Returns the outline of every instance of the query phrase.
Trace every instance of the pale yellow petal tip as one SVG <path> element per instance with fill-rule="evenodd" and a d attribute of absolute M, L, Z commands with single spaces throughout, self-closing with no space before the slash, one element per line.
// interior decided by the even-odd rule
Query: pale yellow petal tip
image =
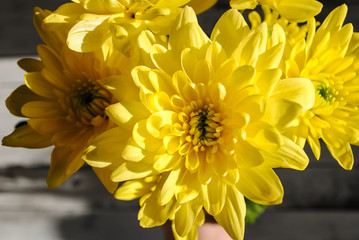
<path fill-rule="evenodd" d="M 192 0 L 187 4 L 190 6 L 195 10 L 196 14 L 199 14 L 209 9 L 216 4 L 218 0 L 208 0 L 204 1 L 202 0 Z"/>
<path fill-rule="evenodd" d="M 64 175 L 60 177 L 56 177 L 48 175 L 47 179 L 46 180 L 47 185 L 48 189 L 53 189 L 59 187 L 62 183 L 66 181 L 69 176 L 66 176 Z"/>
<path fill-rule="evenodd" d="M 190 23 L 195 23 L 199 22 L 197 20 L 196 14 L 193 8 L 189 6 L 185 6 L 177 18 L 176 23 L 176 29 L 180 29 L 181 27 Z"/>
<path fill-rule="evenodd" d="M 259 3 L 255 0 L 230 0 L 230 6 L 235 9 L 241 10 L 248 9 L 254 9 L 258 4 Z"/>

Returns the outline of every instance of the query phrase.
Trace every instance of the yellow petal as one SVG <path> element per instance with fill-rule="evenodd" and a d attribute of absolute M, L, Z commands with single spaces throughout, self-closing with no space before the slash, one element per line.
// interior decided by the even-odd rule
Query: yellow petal
<path fill-rule="evenodd" d="M 277 150 L 283 143 L 283 137 L 279 131 L 274 127 L 271 125 L 267 123 L 262 121 L 258 121 L 257 123 L 251 124 L 246 128 L 247 136 L 247 141 L 253 146 L 261 150 L 266 151 L 277 151 Z"/>
<path fill-rule="evenodd" d="M 303 111 L 307 111 L 309 109 L 314 105 L 315 97 L 315 90 L 313 85 L 309 79 L 303 78 L 290 78 L 284 79 L 279 81 L 276 86 L 273 92 L 272 97 L 283 98 L 295 102 L 299 104 L 303 107 Z"/>
<path fill-rule="evenodd" d="M 257 120 L 261 119 L 265 112 L 266 106 L 265 98 L 263 96 L 259 95 L 252 95 L 245 98 L 237 104 L 236 108 L 239 112 L 246 113 L 250 116 L 250 121 L 253 122 L 257 121 Z"/>
<path fill-rule="evenodd" d="M 127 75 L 112 75 L 114 76 L 107 77 L 100 80 L 98 81 L 108 90 L 115 96 L 118 101 L 134 101 L 139 100 L 139 89 L 135 85 L 130 79 L 131 77 Z"/>
<path fill-rule="evenodd" d="M 248 9 L 254 9 L 258 4 L 259 3 L 255 0 L 230 0 L 230 6 L 233 8 L 241 10 Z"/>
<path fill-rule="evenodd" d="M 277 5 L 277 9 L 280 14 L 284 17 L 290 21 L 294 21 L 303 22 L 316 15 L 320 12 L 323 6 L 321 3 L 315 0 L 303 0 L 294 2 L 290 0 L 283 0 L 278 2 L 280 3 Z"/>
<path fill-rule="evenodd" d="M 246 207 L 243 195 L 234 187 L 229 186 L 227 189 L 226 202 L 224 207 L 220 213 L 214 216 L 217 222 L 224 228 L 231 238 L 236 239 L 244 239 L 244 233 L 245 223 L 244 221 L 246 213 Z"/>
<path fill-rule="evenodd" d="M 120 127 L 117 127 L 110 129 L 99 135 L 92 141 L 85 151 L 85 154 L 83 158 L 88 164 L 92 166 L 97 168 L 101 168 L 106 167 L 114 163 L 119 164 L 123 162 L 123 160 L 121 157 L 122 151 L 131 135 L 130 131 L 124 128 Z"/>
<path fill-rule="evenodd" d="M 65 116 L 66 114 L 62 109 L 60 105 L 56 102 L 44 101 L 33 101 L 25 104 L 23 106 L 21 110 L 24 116 L 31 118 L 49 118 L 56 117 Z"/>
<path fill-rule="evenodd" d="M 211 36 L 211 40 L 219 43 L 224 49 L 227 55 L 227 56 L 231 56 L 234 50 L 243 39 L 247 36 L 249 32 L 249 28 L 245 20 L 241 14 L 237 10 L 231 9 L 224 13 L 218 21 L 215 26 L 212 32 Z"/>
<path fill-rule="evenodd" d="M 201 187 L 199 183 L 197 178 L 197 174 L 193 174 L 186 170 L 181 169 L 180 175 L 175 187 L 175 194 L 177 201 L 181 204 L 183 204 L 188 202 L 194 199 L 199 195 Z"/>
<path fill-rule="evenodd" d="M 209 40 L 207 36 L 203 31 L 198 24 L 197 20 L 196 15 L 193 9 L 189 7 L 185 7 L 179 15 L 176 20 L 175 29 L 170 36 L 169 42 L 174 51 L 180 54 L 182 50 L 188 47 L 192 47 L 195 48 L 200 49 L 207 44 Z"/>
<path fill-rule="evenodd" d="M 168 134 L 170 126 L 176 121 L 177 115 L 175 112 L 169 111 L 160 111 L 162 112 L 157 112 L 153 114 L 149 117 L 148 118 L 146 122 L 146 128 L 149 133 L 153 136 L 157 138 L 162 138 L 167 134 Z"/>
<path fill-rule="evenodd" d="M 15 147 L 36 148 L 44 148 L 52 145 L 51 141 L 51 137 L 48 135 L 44 135 L 40 134 L 32 129 L 28 124 L 24 125 L 16 128 L 15 129 L 10 135 L 6 136 L 2 139 L 2 145 L 7 146 Z"/>
<path fill-rule="evenodd" d="M 286 99 L 273 98 L 269 98 L 267 102 L 267 105 L 265 113 L 263 117 L 264 120 L 273 125 L 280 131 L 282 131 L 295 124 L 295 120 L 299 117 L 303 110 L 302 106 L 294 102 L 290 101 Z"/>
<path fill-rule="evenodd" d="M 213 6 L 218 0 L 205 0 L 207 1 L 199 0 L 192 0 L 187 4 L 190 6 L 194 9 L 197 15 L 205 11 Z"/>
<path fill-rule="evenodd" d="M 153 183 L 147 183 L 144 179 L 140 179 L 138 180 L 134 180 L 128 181 L 121 185 L 117 190 L 114 195 L 115 199 L 123 200 L 127 201 L 136 199 L 143 196 L 148 193 L 152 191 L 151 190 Z"/>
<path fill-rule="evenodd" d="M 162 206 L 169 203 L 172 198 L 174 197 L 176 188 L 174 187 L 179 177 L 180 171 L 179 167 L 178 169 L 174 170 L 173 170 L 168 173 L 163 174 L 161 181 L 164 181 L 163 187 L 162 187 L 160 195 L 159 204 Z"/>
<path fill-rule="evenodd" d="M 256 64 L 256 69 L 260 71 L 261 70 L 277 68 L 279 65 L 280 61 L 281 61 L 284 49 L 284 43 L 280 43 L 275 46 L 269 49 L 260 55 Z"/>
<path fill-rule="evenodd" d="M 70 31 L 68 35 L 67 41 L 69 48 L 75 51 L 80 52 L 90 52 L 100 48 L 102 44 L 110 35 L 108 20 L 109 17 L 105 15 L 105 16 L 89 20 L 83 20 L 74 25 Z"/>
<path fill-rule="evenodd" d="M 260 204 L 267 205 L 279 204 L 282 202 L 283 194 L 283 188 L 281 183 L 279 179 L 273 170 L 267 167 L 262 167 L 258 166 L 260 167 L 240 169 L 240 179 L 236 185 L 237 188 L 244 196 L 253 201 Z"/>
<path fill-rule="evenodd" d="M 43 97 L 51 99 L 55 99 L 57 98 L 53 91 L 51 91 L 55 88 L 50 84 L 48 83 L 46 79 L 44 79 L 40 72 L 32 72 L 25 75 L 25 82 L 28 88 L 35 93 Z"/>
<path fill-rule="evenodd" d="M 11 94 L 6 100 L 6 105 L 9 110 L 13 115 L 21 117 L 26 117 L 22 114 L 21 109 L 24 104 L 28 102 L 35 101 L 44 100 L 44 98 L 38 95 L 37 95 L 33 92 L 25 85 L 21 85 L 11 93 Z"/>
<path fill-rule="evenodd" d="M 24 70 L 27 72 L 40 72 L 43 68 L 44 67 L 41 61 L 36 59 L 26 58 L 22 58 L 24 59 L 20 59 L 17 64 Z"/>
<path fill-rule="evenodd" d="M 211 215 L 215 215 L 219 214 L 222 210 L 224 206 L 226 199 L 227 185 L 223 183 L 217 179 L 212 178 L 211 182 L 206 185 L 202 185 L 203 196 L 204 200 L 204 206 L 207 212 Z"/>
<path fill-rule="evenodd" d="M 62 184 L 65 180 L 78 170 L 85 162 L 81 159 L 82 151 L 74 150 L 70 148 L 66 147 L 61 148 L 55 147 L 51 155 L 51 163 L 50 168 L 47 179 L 47 184 L 49 188 L 53 188 L 57 187 Z"/>
<path fill-rule="evenodd" d="M 267 152 L 263 152 L 262 154 L 265 160 L 264 163 L 265 166 L 269 166 L 271 168 L 289 168 L 297 170 L 304 170 L 307 166 L 309 162 L 309 159 L 303 149 L 288 138 L 283 136 L 284 143 L 277 151 Z"/>
<path fill-rule="evenodd" d="M 144 203 L 139 212 L 139 216 L 140 224 L 142 227 L 149 228 L 151 227 L 163 225 L 171 216 L 173 216 L 175 209 L 179 206 L 173 200 L 169 202 L 169 203 L 162 206 L 158 205 L 158 200 L 160 192 L 156 189 L 152 194 Z M 158 189 L 161 189 L 163 185 L 162 184 L 157 186 Z"/>
<path fill-rule="evenodd" d="M 133 101 L 129 102 L 120 102 L 109 106 L 106 110 L 107 115 L 108 115 L 113 122 L 120 126 L 123 126 L 132 129 L 136 122 L 145 118 L 149 116 L 151 114 L 150 113 L 141 102 Z"/>
<path fill-rule="evenodd" d="M 135 124 L 135 125 L 133 129 L 133 137 L 136 142 L 141 148 L 145 149 L 150 152 L 155 152 L 162 146 L 162 142 L 161 140 L 154 137 L 147 131 L 146 124 L 147 120 L 142 120 Z"/>
<path fill-rule="evenodd" d="M 118 167 L 112 172 L 111 176 L 111 180 L 115 182 L 120 182 L 125 181 L 142 178 L 146 177 L 153 173 L 153 169 L 151 165 L 144 163 L 146 164 L 144 164 L 140 162 L 133 163 L 135 162 L 125 162 Z"/>
<path fill-rule="evenodd" d="M 254 80 L 254 76 L 256 75 L 256 70 L 252 66 L 244 65 L 246 66 L 241 66 L 237 68 L 233 71 L 231 75 L 228 79 L 224 84 L 225 85 L 228 92 L 235 94 L 235 92 L 247 86 L 252 84 Z"/>
<path fill-rule="evenodd" d="M 236 156 L 236 160 L 238 164 L 239 167 L 244 168 L 248 168 L 257 166 L 263 163 L 264 160 L 262 155 L 258 150 L 258 149 L 254 147 L 246 141 L 240 140 L 236 145 L 235 152 Z"/>
<path fill-rule="evenodd" d="M 327 144 L 328 149 L 332 155 L 344 169 L 349 170 L 351 170 L 353 166 L 354 162 L 353 153 L 351 147 L 349 143 L 345 143 L 347 144 L 344 144 L 338 148 L 333 147 Z"/>
<path fill-rule="evenodd" d="M 112 172 L 111 169 L 103 168 L 96 168 L 92 167 L 93 171 L 95 172 L 97 177 L 98 177 L 109 193 L 114 193 L 117 188 L 118 184 L 119 183 L 111 181 L 110 177 Z"/>
<path fill-rule="evenodd" d="M 181 205 L 180 206 L 176 211 L 174 218 L 174 224 L 176 233 L 181 237 L 184 237 L 189 234 L 192 229 L 198 214 L 202 208 L 202 206 L 198 204 L 190 203 L 186 203 Z"/>
<path fill-rule="evenodd" d="M 272 93 L 272 92 L 280 78 L 282 74 L 281 70 L 279 69 L 266 69 L 266 70 L 258 72 L 257 73 L 255 77 L 256 86 L 258 87 L 259 93 L 265 96 L 269 97 Z"/>

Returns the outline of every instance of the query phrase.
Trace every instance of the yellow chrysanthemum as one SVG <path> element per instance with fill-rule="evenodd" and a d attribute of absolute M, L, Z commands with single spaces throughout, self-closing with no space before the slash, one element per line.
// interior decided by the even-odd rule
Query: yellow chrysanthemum
<path fill-rule="evenodd" d="M 286 134 L 294 139 L 299 145 L 303 145 L 307 139 L 317 159 L 320 157 L 320 145 L 319 138 L 324 141 L 332 155 L 344 169 L 351 169 L 353 165 L 353 156 L 350 143 L 358 145 L 358 127 L 359 113 L 358 109 L 359 91 L 358 86 L 359 80 L 357 76 L 359 65 L 358 57 L 356 53 L 358 49 L 358 39 L 353 37 L 353 28 L 351 24 L 343 25 L 347 10 L 346 5 L 342 5 L 331 12 L 320 27 L 316 31 L 314 18 L 308 22 L 308 28 L 309 30 L 307 38 L 297 42 L 292 48 L 289 56 L 286 60 L 285 73 L 287 77 L 304 77 L 310 79 L 316 90 L 316 97 L 314 106 L 309 110 L 301 115 L 299 119 L 299 125 L 290 129 Z"/>
<path fill-rule="evenodd" d="M 25 76 L 25 83 L 14 91 L 7 100 L 7 106 L 11 113 L 18 116 L 29 118 L 26 125 L 15 129 L 13 133 L 3 139 L 3 145 L 17 147 L 40 148 L 55 145 L 51 158 L 51 165 L 47 181 L 49 188 L 57 187 L 83 165 L 82 154 L 91 139 L 109 128 L 109 119 L 104 109 L 118 100 L 138 98 L 138 91 L 130 79 L 129 71 L 130 61 L 119 54 L 108 55 L 106 61 L 100 52 L 86 54 L 74 52 L 68 49 L 65 42 L 66 34 L 58 32 L 47 32 L 42 27 L 42 21 L 50 12 L 35 8 L 34 22 L 39 34 L 45 43 L 38 46 L 38 53 L 41 60 L 29 59 L 23 59 L 19 61 L 19 65 L 28 72 Z M 115 96 L 100 85 L 100 80 L 107 77 L 108 82 L 113 81 L 126 92 L 120 96 Z M 102 177 L 106 175 L 103 169 L 95 170 L 99 176 L 106 184 L 109 190 L 116 188 L 115 184 Z"/>
<path fill-rule="evenodd" d="M 153 0 L 143 1 L 133 0 L 129 1 L 125 0 L 72 0 L 74 3 L 65 4 L 61 6 L 45 20 L 47 27 L 54 30 L 60 28 L 68 29 L 69 33 L 67 41 L 70 49 L 80 52 L 90 52 L 100 48 L 105 41 L 111 39 L 116 47 L 121 51 L 127 55 L 132 54 L 133 48 L 136 48 L 136 40 L 139 34 L 144 30 L 149 30 L 158 35 L 167 35 L 170 31 L 174 20 L 181 10 L 180 8 L 192 0 L 177 0 L 173 1 L 163 0 Z M 192 3 L 199 11 L 203 11 L 213 5 L 217 1 L 200 1 L 196 0 Z"/>
<path fill-rule="evenodd" d="M 280 79 L 282 72 L 277 68 L 281 59 L 284 45 L 273 40 L 273 47 L 267 50 L 267 27 L 264 23 L 251 31 L 238 10 L 231 10 L 224 14 L 215 27 L 210 40 L 199 27 L 193 10 L 186 7 L 177 19 L 174 30 L 170 35 L 168 48 L 158 45 L 152 47 L 151 56 L 157 68 L 153 69 L 143 66 L 136 67 L 132 72 L 133 79 L 140 90 L 141 102 L 121 102 L 108 107 L 109 116 L 118 126 L 95 138 L 88 149 L 85 159 L 91 166 L 116 168 L 111 175 L 114 182 L 127 181 L 116 193 L 116 198 L 127 200 L 141 197 L 139 219 L 142 227 L 151 227 L 163 224 L 169 219 L 173 221 L 174 236 L 178 239 L 196 239 L 196 227 L 204 222 L 204 210 L 215 217 L 218 223 L 223 226 L 233 239 L 243 239 L 244 227 L 245 205 L 243 195 L 255 202 L 263 204 L 277 204 L 281 202 L 283 194 L 282 185 L 272 168 L 279 167 L 302 169 L 306 167 L 308 160 L 303 150 L 288 138 L 281 134 L 302 112 L 312 107 L 314 100 L 314 88 L 308 79 Z M 132 131 L 132 138 L 125 139 Z"/>
<path fill-rule="evenodd" d="M 302 0 L 298 1 L 288 0 L 230 0 L 230 4 L 232 8 L 243 10 L 246 9 L 253 9 L 259 4 L 268 6 L 272 9 L 278 11 L 280 15 L 289 20 L 289 21 L 302 22 L 306 21 L 320 12 L 322 8 L 322 4 L 315 0 Z"/>

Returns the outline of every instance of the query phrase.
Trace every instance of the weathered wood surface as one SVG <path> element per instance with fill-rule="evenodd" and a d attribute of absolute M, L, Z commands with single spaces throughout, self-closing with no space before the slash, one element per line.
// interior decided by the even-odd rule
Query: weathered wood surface
<path fill-rule="evenodd" d="M 0 239 L 8 240 L 57 239 L 163 239 L 162 228 L 144 229 L 138 226 L 137 215 L 138 206 L 137 201 L 125 202 L 115 200 L 101 185 L 89 167 L 83 168 L 60 187 L 49 191 L 45 182 L 49 163 L 50 149 L 36 150 L 6 148 L 0 145 Z M 285 189 L 283 204 L 269 207 L 254 225 L 246 226 L 246 240 L 303 240 L 359 240 L 359 164 L 355 165 L 352 171 L 343 171 L 325 150 L 320 161 L 312 160 L 307 170 L 302 172 L 283 169 L 277 170 Z M 22 55 L 35 55 L 36 45 L 40 41 L 32 24 L 32 7 L 37 6 L 53 10 L 66 0 L 4 0 L 0 9 L 0 57 L 0 71 L 2 75 L 0 79 L 0 137 L 9 134 L 14 126 L 20 119 L 10 115 L 5 107 L 4 102 L 9 93 L 23 82 L 23 71 L 17 67 L 16 62 Z M 200 16 L 199 21 L 208 33 L 222 13 L 227 9 L 228 3 L 223 0 L 215 8 Z M 359 24 L 359 0 L 346 1 L 349 6 L 349 15 L 346 22 L 352 22 L 357 31 Z M 326 1 L 327 6 L 324 10 L 322 16 L 345 1 Z M 356 147 L 353 151 L 358 163 L 359 151 Z"/>

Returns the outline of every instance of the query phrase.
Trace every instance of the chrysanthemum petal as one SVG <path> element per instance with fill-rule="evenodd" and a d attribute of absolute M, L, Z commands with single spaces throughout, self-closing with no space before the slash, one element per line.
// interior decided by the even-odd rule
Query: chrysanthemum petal
<path fill-rule="evenodd" d="M 2 145 L 7 146 L 16 147 L 37 148 L 44 148 L 52 145 L 51 141 L 51 137 L 48 135 L 44 135 L 40 134 L 32 129 L 28 124 L 24 125 L 16 128 L 15 129 L 10 135 L 6 136 L 2 139 Z"/>
<path fill-rule="evenodd" d="M 314 105 L 315 97 L 315 90 L 313 85 L 309 79 L 303 78 L 289 78 L 287 79 L 279 80 L 273 92 L 272 97 L 283 98 L 295 102 L 299 104 L 303 107 L 303 111 L 310 109 Z"/>
<path fill-rule="evenodd" d="M 6 105 L 9 110 L 13 115 L 21 117 L 26 117 L 22 114 L 21 110 L 22 106 L 28 102 L 44 100 L 44 98 L 34 93 L 25 85 L 21 85 L 11 93 L 11 94 L 6 100 Z"/>
<path fill-rule="evenodd" d="M 118 101 L 132 101 L 139 100 L 139 90 L 132 81 L 129 81 L 130 76 L 124 75 L 112 75 L 112 76 L 104 78 L 98 81 L 102 84 L 102 85 L 114 95 Z"/>
<path fill-rule="evenodd" d="M 218 179 L 214 179 L 206 185 L 202 185 L 203 196 L 204 202 L 204 206 L 207 212 L 213 216 L 219 214 L 222 210 L 224 206 L 226 199 L 226 195 L 228 186 L 220 181 Z"/>
<path fill-rule="evenodd" d="M 94 167 L 92 168 L 96 175 L 100 180 L 105 187 L 109 193 L 114 193 L 118 186 L 118 182 L 113 182 L 110 177 L 112 173 L 112 169 L 104 168 L 94 168 Z"/>
<path fill-rule="evenodd" d="M 258 122 L 248 125 L 247 129 L 247 140 L 250 144 L 259 149 L 266 151 L 277 151 L 277 150 L 283 143 L 283 137 L 279 131 L 273 126 L 263 121 L 258 121 Z"/>
<path fill-rule="evenodd" d="M 238 166 L 245 168 L 249 167 L 254 167 L 260 165 L 264 161 L 263 157 L 257 148 L 253 146 L 246 141 L 240 140 L 236 145 L 235 151 L 236 156 L 236 160 L 238 164 Z"/>
<path fill-rule="evenodd" d="M 152 194 L 144 203 L 144 204 L 141 208 L 138 215 L 140 221 L 140 225 L 145 228 L 148 228 L 162 225 L 173 215 L 175 210 L 178 206 L 178 204 L 174 202 L 176 201 L 171 201 L 167 204 L 160 206 L 158 203 L 159 194 L 160 194 L 158 190 L 156 189 Z M 161 189 L 163 185 L 157 185 L 157 187 L 155 188 Z"/>
<path fill-rule="evenodd" d="M 235 94 L 239 90 L 253 83 L 255 75 L 256 75 L 256 70 L 252 66 L 244 65 L 246 66 L 241 66 L 235 69 L 232 73 L 228 80 L 224 82 L 226 89 L 229 93 L 229 95 Z"/>
<path fill-rule="evenodd" d="M 282 43 L 280 43 L 266 51 L 260 55 L 256 64 L 256 70 L 260 71 L 261 70 L 277 68 L 282 58 L 283 53 L 285 45 Z"/>
<path fill-rule="evenodd" d="M 233 239 L 243 239 L 244 235 L 244 231 L 245 225 L 244 219 L 246 214 L 246 207 L 243 195 L 234 187 L 227 187 L 226 198 L 225 206 L 220 213 L 213 216 L 216 220 L 226 231 Z"/>
<path fill-rule="evenodd" d="M 134 125 L 133 132 L 133 137 L 136 142 L 140 147 L 145 149 L 151 152 L 155 152 L 160 148 L 162 144 L 161 140 L 154 137 L 149 133 L 146 127 L 146 120 L 142 120 L 138 122 Z"/>
<path fill-rule="evenodd" d="M 259 166 L 260 167 L 239 169 L 240 171 L 240 179 L 236 185 L 238 190 L 246 197 L 251 200 L 255 202 L 260 204 L 267 205 L 279 204 L 282 202 L 283 194 L 283 188 L 281 183 L 278 177 L 273 170 L 267 167 L 263 167 Z"/>
<path fill-rule="evenodd" d="M 136 162 L 137 163 L 131 162 L 124 162 L 113 171 L 111 175 L 111 180 L 115 182 L 120 182 L 125 181 L 142 178 L 146 177 L 152 174 L 153 170 L 150 165 L 146 163 Z"/>
<path fill-rule="evenodd" d="M 232 8 L 238 9 L 240 10 L 249 9 L 253 9 L 258 5 L 258 1 L 256 0 L 230 0 L 230 4 Z"/>
<path fill-rule="evenodd" d="M 265 99 L 260 95 L 252 95 L 245 98 L 240 102 L 237 104 L 236 108 L 241 112 L 247 113 L 250 117 L 250 122 L 254 122 L 258 120 L 264 115 L 266 104 Z"/>
<path fill-rule="evenodd" d="M 283 140 L 284 144 L 276 151 L 270 152 L 262 152 L 263 156 L 265 160 L 263 165 L 273 168 L 289 168 L 297 170 L 304 170 L 307 166 L 309 162 L 308 156 L 306 154 L 303 149 L 288 138 L 283 136 Z"/>
<path fill-rule="evenodd" d="M 202 207 L 200 204 L 196 204 L 192 202 L 189 203 L 181 204 L 179 208 L 176 211 L 174 218 L 174 222 L 176 233 L 181 237 L 183 237 L 189 234 L 193 227 L 193 225 Z"/>
<path fill-rule="evenodd" d="M 314 16 L 318 14 L 321 10 L 323 6 L 320 2 L 313 0 L 303 0 L 294 2 L 290 0 L 281 0 L 283 1 L 278 1 L 277 9 L 282 16 L 291 21 L 296 21 L 301 22 L 305 21 Z"/>
<path fill-rule="evenodd" d="M 169 173 L 165 173 L 162 177 L 165 181 L 161 190 L 159 201 L 159 203 L 161 206 L 169 203 L 172 198 L 174 197 L 176 188 L 174 187 L 179 177 L 180 171 L 179 167 L 178 169 L 170 171 Z"/>
<path fill-rule="evenodd" d="M 60 148 L 59 147 L 55 147 L 51 155 L 51 163 L 50 168 L 47 179 L 47 184 L 49 188 L 54 188 L 60 185 L 69 177 L 79 169 L 85 162 L 81 159 L 82 151 L 74 150 L 68 147 L 64 147 Z"/>
<path fill-rule="evenodd" d="M 122 125 L 127 127 L 132 130 L 133 125 L 138 121 L 145 118 L 145 117 L 149 116 L 150 113 L 141 102 L 133 101 L 130 102 L 121 102 L 114 104 L 110 105 L 106 110 L 107 115 L 109 116 L 111 120 L 115 122 L 116 124 L 121 126 Z"/>
<path fill-rule="evenodd" d="M 201 0 L 192 0 L 187 4 L 190 6 L 194 9 L 197 15 L 205 11 L 213 6 L 218 0 L 209 0 L 205 1 Z"/>
<path fill-rule="evenodd" d="M 61 108 L 57 102 L 43 101 L 32 101 L 23 105 L 22 110 L 21 110 L 24 116 L 31 118 L 50 118 L 54 117 L 63 116 L 65 115 L 65 113 Z"/>
<path fill-rule="evenodd" d="M 75 26 L 73 26 L 69 33 L 67 41 L 69 48 L 75 51 L 80 52 L 90 52 L 95 50 L 99 48 L 104 41 L 110 36 L 108 21 L 109 16 L 104 16 L 89 20 L 89 19 L 78 22 Z"/>
<path fill-rule="evenodd" d="M 237 46 L 249 32 L 249 28 L 245 20 L 241 14 L 237 10 L 231 9 L 224 13 L 218 21 L 215 26 L 212 32 L 211 36 L 211 40 L 219 43 L 223 47 L 226 52 L 227 56 L 231 56 Z"/>
<path fill-rule="evenodd" d="M 25 82 L 28 88 L 35 93 L 43 97 L 51 99 L 55 99 L 57 97 L 56 96 L 51 89 L 53 89 L 53 86 L 46 81 L 46 79 L 44 79 L 40 72 L 30 72 L 32 73 L 27 73 L 25 76 Z"/>
<path fill-rule="evenodd" d="M 339 148 L 333 147 L 327 144 L 328 149 L 332 155 L 344 169 L 349 170 L 351 170 L 353 166 L 354 162 L 353 152 L 349 143 L 348 143 L 341 145 Z"/>
<path fill-rule="evenodd" d="M 150 192 L 153 185 L 153 183 L 149 183 L 144 179 L 137 179 L 135 180 L 127 181 L 118 188 L 115 193 L 114 196 L 116 199 L 130 201 L 128 200 L 133 200 L 140 197 L 145 195 Z"/>
<path fill-rule="evenodd" d="M 206 53 L 206 58 L 209 62 L 212 67 L 213 71 L 215 71 L 216 72 L 219 67 L 228 59 L 227 55 L 223 48 L 218 42 L 214 41 L 209 46 Z"/>
<path fill-rule="evenodd" d="M 27 72 L 38 72 L 42 70 L 44 66 L 43 65 L 41 61 L 36 59 L 27 58 L 23 58 L 18 61 L 19 68 L 20 67 Z"/>
<path fill-rule="evenodd" d="M 172 48 L 179 54 L 183 51 L 182 50 L 188 47 L 192 47 L 200 49 L 207 44 L 209 40 L 207 36 L 202 29 L 198 26 L 196 15 L 193 9 L 189 7 L 185 7 L 182 11 L 177 17 L 175 27 L 176 31 L 172 31 L 172 34 L 170 35 L 169 42 Z"/>
<path fill-rule="evenodd" d="M 175 56 L 173 51 L 167 49 L 161 45 L 156 44 L 152 47 L 150 52 L 152 61 L 156 66 L 158 68 L 164 71 L 170 75 L 171 75 L 179 69 L 180 69 L 180 63 L 176 61 L 174 61 Z M 169 62 L 174 63 L 172 64 L 168 64 Z"/>
<path fill-rule="evenodd" d="M 131 132 L 126 129 L 122 127 L 118 126 L 107 131 L 99 135 L 93 140 L 85 151 L 84 160 L 90 165 L 94 167 L 100 168 L 108 166 L 114 163 L 120 163 L 124 161 L 121 158 L 122 151 L 126 144 L 127 140 L 130 136 Z"/>
<path fill-rule="evenodd" d="M 169 132 L 169 128 L 176 120 L 177 115 L 175 112 L 169 111 L 160 111 L 162 112 L 157 112 L 148 117 L 146 123 L 146 128 L 149 133 L 153 136 L 158 138 L 162 138 Z"/>
<path fill-rule="evenodd" d="M 70 125 L 66 121 L 64 117 L 61 117 L 52 119 L 47 118 L 43 118 L 35 119 L 33 118 L 28 120 L 28 124 L 34 129 L 40 133 L 45 134 L 52 134 L 56 132 L 61 131 L 72 129 L 75 129 L 75 127 Z"/>
<path fill-rule="evenodd" d="M 197 174 L 193 174 L 189 172 L 189 171 L 185 169 L 181 169 L 180 176 L 176 184 L 175 190 L 175 194 L 177 201 L 181 204 L 183 204 L 190 201 L 194 199 L 199 195 L 201 187 L 198 181 L 197 180 Z"/>
<path fill-rule="evenodd" d="M 270 98 L 267 102 L 267 106 L 266 111 L 263 117 L 266 121 L 276 126 L 279 131 L 282 131 L 287 128 L 293 125 L 294 125 L 295 121 L 300 115 L 303 111 L 303 107 L 301 105 L 286 99 L 278 98 Z"/>

